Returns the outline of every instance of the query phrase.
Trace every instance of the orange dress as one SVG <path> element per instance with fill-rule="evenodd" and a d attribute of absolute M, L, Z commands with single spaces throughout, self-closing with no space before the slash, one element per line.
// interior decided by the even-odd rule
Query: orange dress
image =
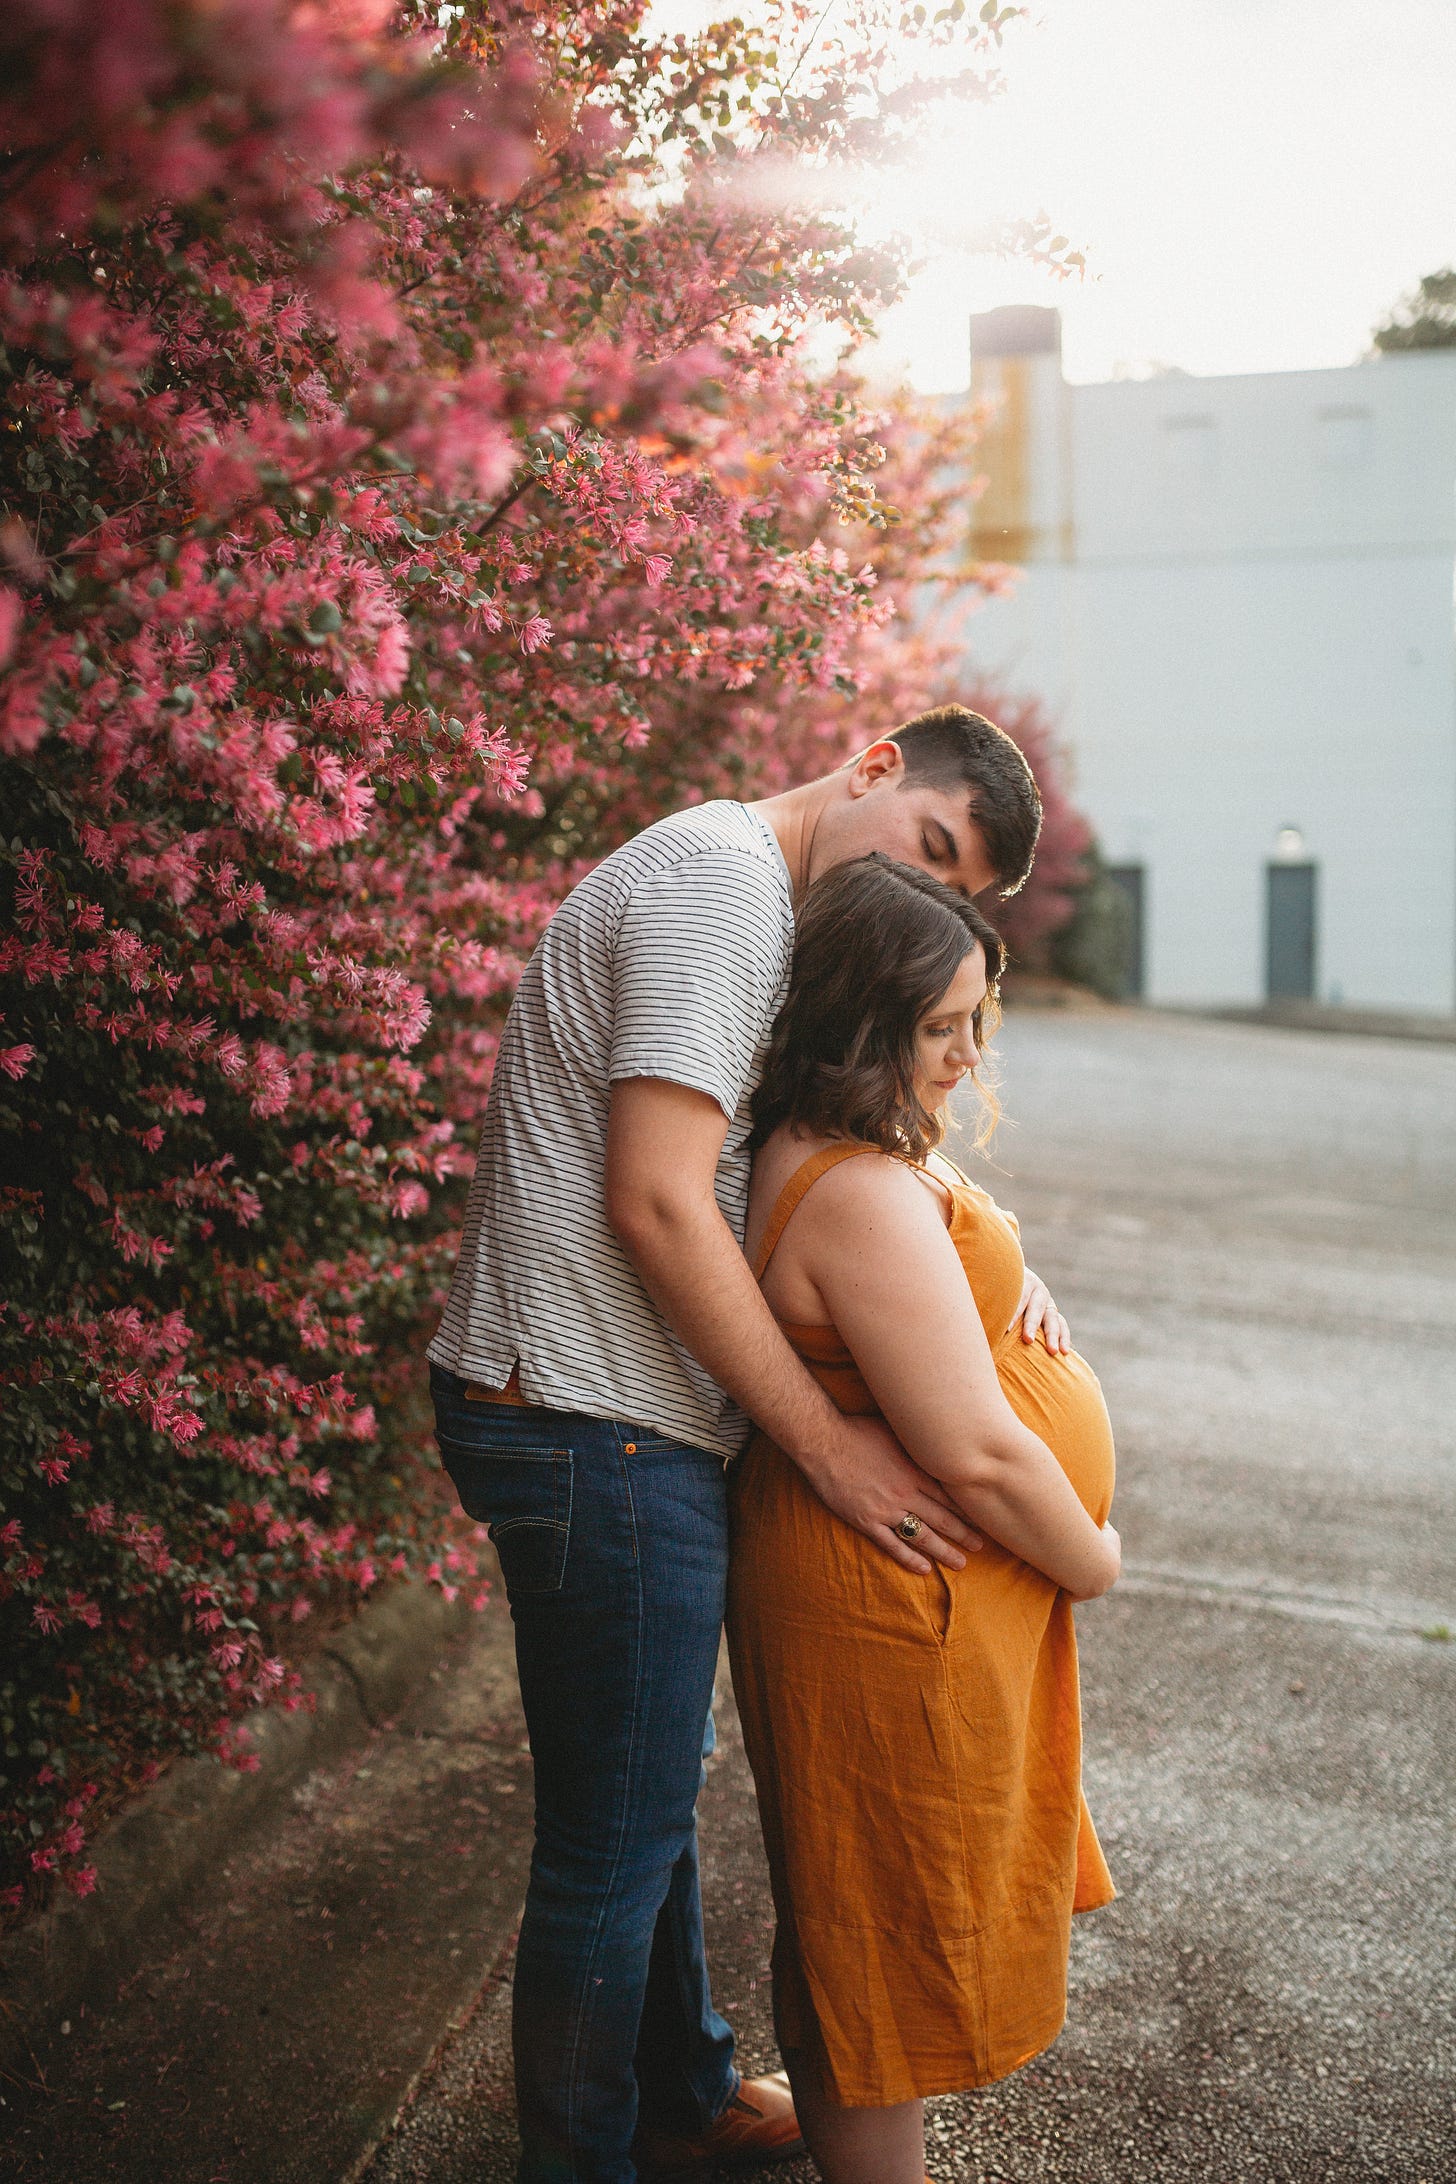
<path fill-rule="evenodd" d="M 1115 1892 L 1082 1796 L 1079 1688 L 1071 1602 L 1054 1583 L 990 1540 L 958 1570 L 916 1577 L 827 1511 L 790 1460 L 760 1433 L 733 1471 L 728 1629 L 734 1684 L 759 1800 L 778 1922 L 772 1962 L 780 2047 L 800 2054 L 839 2106 L 881 2106 L 987 2084 L 1048 2047 L 1064 2024 L 1070 1914 L 1107 1904 Z M 1110 1425 L 1097 1379 L 1080 1356 L 1057 1356 L 1005 1329 L 1020 1299 L 1024 1266 L 1015 1222 L 975 1185 L 956 1185 L 951 1229 L 1012 1410 L 1050 1446 L 1095 1520 L 1107 1519 L 1115 1463 Z M 835 1330 L 783 1323 L 786 1336 L 843 1412 L 870 1415 L 878 1407 Z M 815 1154 L 787 1183 L 758 1252 L 759 1278 L 801 1197 L 830 1166 L 870 1148 L 842 1143 Z"/>

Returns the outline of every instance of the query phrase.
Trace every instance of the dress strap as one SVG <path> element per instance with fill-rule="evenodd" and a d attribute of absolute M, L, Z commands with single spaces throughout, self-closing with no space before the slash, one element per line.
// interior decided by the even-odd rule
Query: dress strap
<path fill-rule="evenodd" d="M 845 1141 L 827 1146 L 808 1158 L 789 1178 L 777 1198 L 760 1241 L 753 1268 L 755 1279 L 761 1280 L 791 1217 L 810 1188 L 829 1169 L 847 1159 L 878 1150 L 874 1145 Z"/>
<path fill-rule="evenodd" d="M 978 1188 L 954 1160 L 949 1158 L 941 1146 L 937 1146 L 935 1150 L 938 1158 L 951 1170 L 961 1184 L 973 1191 Z M 926 1166 L 926 1173 L 934 1173 Z"/>

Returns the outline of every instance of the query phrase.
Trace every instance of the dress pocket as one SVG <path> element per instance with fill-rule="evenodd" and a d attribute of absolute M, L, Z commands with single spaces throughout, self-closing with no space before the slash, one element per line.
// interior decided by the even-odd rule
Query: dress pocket
<path fill-rule="evenodd" d="M 560 1447 L 520 1445 L 502 1449 L 482 1449 L 441 1434 L 439 1440 L 443 1461 L 468 1516 L 487 1525 L 498 1554 L 508 1596 L 512 1599 L 561 1591 L 569 1549 L 573 1477 L 572 1453 Z"/>

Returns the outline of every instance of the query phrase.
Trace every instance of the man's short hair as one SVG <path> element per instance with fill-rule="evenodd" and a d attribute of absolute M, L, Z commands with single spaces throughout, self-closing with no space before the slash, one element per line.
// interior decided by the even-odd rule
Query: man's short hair
<path fill-rule="evenodd" d="M 907 781 L 952 793 L 963 787 L 970 790 L 970 809 L 983 838 L 996 875 L 995 889 L 1002 898 L 1015 894 L 1024 883 L 1031 868 L 1042 819 L 1042 801 L 1026 759 L 1014 740 L 987 718 L 959 704 L 947 704 L 923 712 L 890 733 L 904 756 Z"/>

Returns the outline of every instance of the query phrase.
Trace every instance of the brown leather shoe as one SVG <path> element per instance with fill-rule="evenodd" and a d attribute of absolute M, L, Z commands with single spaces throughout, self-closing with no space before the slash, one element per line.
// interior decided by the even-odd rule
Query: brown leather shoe
<path fill-rule="evenodd" d="M 733 2169 L 766 2166 L 786 2161 L 804 2151 L 804 2142 L 796 2119 L 787 2074 L 781 2071 L 756 2079 L 740 2081 L 737 2093 L 706 2134 L 697 2139 L 679 2138 L 643 2127 L 633 2154 L 641 2176 L 655 2184 L 669 2184 L 677 2178 L 692 2178 L 717 2165 Z"/>

